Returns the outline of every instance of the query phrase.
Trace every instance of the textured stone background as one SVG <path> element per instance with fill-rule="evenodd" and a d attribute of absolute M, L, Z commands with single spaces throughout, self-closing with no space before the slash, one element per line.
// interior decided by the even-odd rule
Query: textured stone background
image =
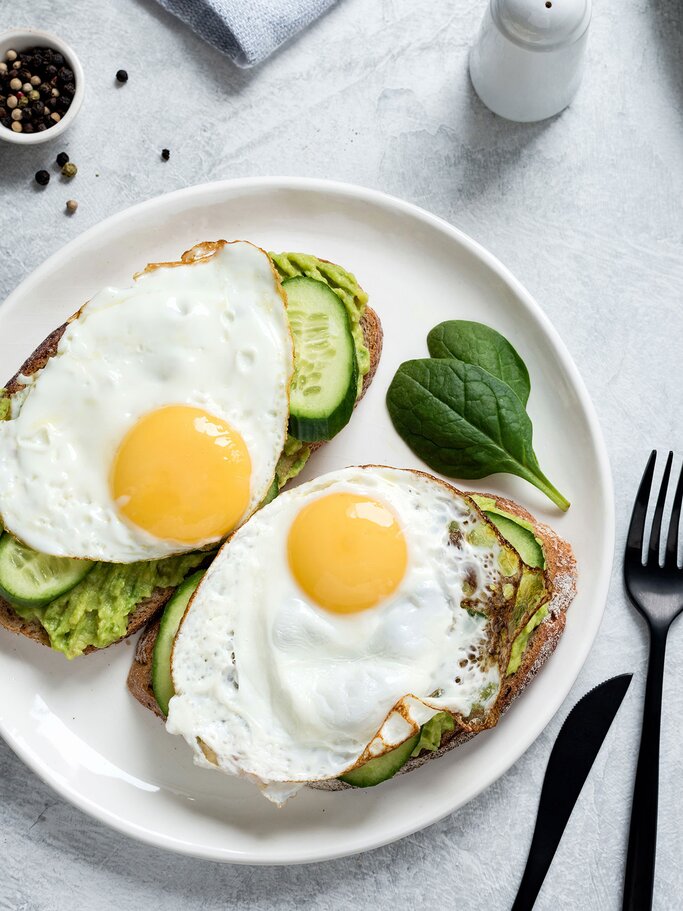
<path fill-rule="evenodd" d="M 280 174 L 337 178 L 399 194 L 452 221 L 498 255 L 544 306 L 572 352 L 593 396 L 604 428 L 615 476 L 619 554 L 638 477 L 650 447 L 681 448 L 683 235 L 683 6 L 676 0 L 636 0 L 596 4 L 586 78 L 572 108 L 547 123 L 520 126 L 497 119 L 480 104 L 467 81 L 466 57 L 483 10 L 483 1 L 347 0 L 257 71 L 239 71 L 148 0 L 126 0 L 97 4 L 87 0 L 0 0 L 0 25 L 29 24 L 58 31 L 76 47 L 89 78 L 85 107 L 64 143 L 81 169 L 68 188 L 54 180 L 44 193 L 32 184 L 32 174 L 54 155 L 52 147 L 22 151 L 0 146 L 0 300 L 43 259 L 81 231 L 133 203 L 182 186 L 220 178 Z M 465 911 L 509 909 L 527 852 L 544 768 L 555 735 L 570 706 L 589 688 L 613 673 L 632 669 L 637 677 L 578 804 L 538 902 L 538 909 L 618 909 L 647 650 L 644 627 L 624 601 L 618 564 L 602 629 L 583 672 L 557 718 L 511 771 L 463 810 L 418 835 L 361 857 L 290 869 L 229 867 L 177 857 L 127 840 L 62 802 L 0 743 L 0 909 L 211 909 L 447 907 Z M 670 636 L 663 729 L 657 909 L 679 909 L 683 887 L 683 755 L 680 719 L 683 713 L 683 627 Z M 129 85 L 117 91 L 111 80 L 120 66 L 131 72 Z M 81 203 L 77 215 L 67 219 L 60 207 L 72 195 Z M 173 150 L 170 163 L 158 160 L 163 146 Z"/>

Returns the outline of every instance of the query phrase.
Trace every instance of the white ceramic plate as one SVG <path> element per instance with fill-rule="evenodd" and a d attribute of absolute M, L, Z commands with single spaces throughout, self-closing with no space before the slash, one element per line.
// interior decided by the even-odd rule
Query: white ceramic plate
<path fill-rule="evenodd" d="M 9 375 L 50 331 L 104 285 L 125 283 L 149 261 L 172 260 L 199 240 L 248 238 L 267 249 L 308 251 L 346 266 L 358 276 L 385 328 L 384 354 L 373 385 L 347 428 L 310 461 L 305 477 L 359 462 L 422 467 L 392 429 L 384 404 L 385 390 L 401 360 L 425 355 L 427 330 L 444 318 L 472 318 L 495 326 L 515 344 L 529 367 L 533 385 L 529 408 L 536 429 L 535 445 L 543 470 L 574 504 L 563 516 L 532 487 L 511 477 L 496 476 L 477 485 L 518 499 L 572 542 L 580 565 L 580 592 L 571 608 L 563 640 L 542 672 L 495 729 L 413 773 L 369 790 L 335 793 L 306 790 L 279 811 L 249 784 L 194 767 L 184 741 L 166 734 L 161 723 L 131 698 L 124 684 L 134 650 L 131 641 L 72 663 L 29 640 L 0 631 L 0 732 L 22 759 L 65 798 L 113 827 L 142 840 L 180 852 L 229 862 L 290 863 L 322 860 L 374 848 L 425 827 L 464 804 L 502 775 L 538 736 L 565 698 L 589 651 L 602 617 L 613 553 L 613 498 L 607 456 L 592 406 L 571 358 L 537 303 L 494 257 L 447 223 L 415 207 L 376 192 L 338 184 L 292 179 L 255 179 L 206 185 L 169 194 L 122 212 L 82 235 L 38 268 L 0 308 L 0 363 Z"/>

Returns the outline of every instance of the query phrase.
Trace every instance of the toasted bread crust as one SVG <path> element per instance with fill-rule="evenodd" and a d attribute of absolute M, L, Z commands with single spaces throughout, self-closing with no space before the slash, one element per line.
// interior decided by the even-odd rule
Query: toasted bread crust
<path fill-rule="evenodd" d="M 53 331 L 47 337 L 24 362 L 19 370 L 6 384 L 5 389 L 12 396 L 23 387 L 20 376 L 30 376 L 44 368 L 52 356 L 56 354 L 59 343 L 68 325 L 69 320 Z"/>
<path fill-rule="evenodd" d="M 153 652 L 160 626 L 161 618 L 157 617 L 147 628 L 139 639 L 137 644 L 133 661 L 127 679 L 127 686 L 131 693 L 143 706 L 151 711 L 163 720 L 164 716 L 155 697 L 152 687 L 152 666 Z"/>
<path fill-rule="evenodd" d="M 21 378 L 30 376 L 42 369 L 57 352 L 59 343 L 69 323 L 78 317 L 80 310 L 68 320 L 48 335 L 39 345 L 5 386 L 8 393 L 13 395 L 24 387 Z M 370 369 L 363 379 L 362 391 L 356 403 L 363 397 L 376 371 L 381 353 L 383 335 L 379 318 L 372 308 L 366 307 L 361 322 L 365 341 L 370 353 Z M 174 588 L 155 589 L 149 598 L 139 603 L 129 617 L 125 638 L 137 632 L 159 613 L 174 592 Z M 50 647 L 48 634 L 38 621 L 27 621 L 18 616 L 9 603 L 0 597 L 0 626 Z M 159 714 L 159 710 L 151 690 L 151 650 L 149 668 L 144 661 L 140 666 L 146 669 L 134 675 L 135 663 L 129 676 L 129 685 L 135 696 L 146 706 Z M 180 261 L 189 263 L 192 251 L 186 251 Z M 97 650 L 92 646 L 84 649 L 84 655 Z M 154 629 L 153 624 L 140 642 L 142 646 L 150 631 Z M 319 448 L 323 443 L 311 445 L 311 452 Z M 213 245 L 200 245 L 205 250 Z M 173 264 L 150 264 L 153 266 Z"/>

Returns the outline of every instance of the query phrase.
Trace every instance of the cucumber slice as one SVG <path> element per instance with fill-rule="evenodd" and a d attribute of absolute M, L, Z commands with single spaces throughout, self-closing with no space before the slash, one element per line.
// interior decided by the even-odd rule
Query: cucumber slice
<path fill-rule="evenodd" d="M 408 761 L 420 738 L 421 734 L 417 733 L 399 746 L 383 755 L 371 760 L 341 776 L 340 780 L 357 787 L 370 787 L 380 783 L 390 778 Z"/>
<path fill-rule="evenodd" d="M 151 677 L 154 695 L 164 715 L 168 715 L 168 707 L 170 699 L 175 693 L 171 673 L 171 656 L 173 643 L 181 621 L 191 597 L 195 591 L 205 571 L 203 569 L 196 572 L 183 581 L 167 604 L 163 613 L 153 652 Z"/>
<path fill-rule="evenodd" d="M 0 539 L 0 594 L 10 603 L 20 607 L 38 607 L 46 605 L 78 584 L 90 571 L 95 564 L 90 561 L 50 556 L 35 551 L 16 540 L 11 534 L 4 534 Z"/>
<path fill-rule="evenodd" d="M 309 442 L 332 439 L 348 422 L 355 404 L 358 380 L 358 363 L 348 315 L 343 303 L 326 283 L 299 275 L 283 282 L 288 301 L 288 318 L 293 337 L 295 356 L 295 369 L 290 392 L 290 408 L 289 431 L 298 441 Z"/>

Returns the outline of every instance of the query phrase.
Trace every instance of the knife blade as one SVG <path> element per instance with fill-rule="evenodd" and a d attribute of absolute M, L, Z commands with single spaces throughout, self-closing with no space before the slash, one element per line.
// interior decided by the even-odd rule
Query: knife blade
<path fill-rule="evenodd" d="M 533 907 L 573 809 L 597 755 L 631 682 L 632 674 L 623 674 L 604 681 L 584 695 L 571 710 L 560 730 L 550 755 L 543 783 L 535 828 L 523 877 L 511 911 L 530 911 Z"/>

